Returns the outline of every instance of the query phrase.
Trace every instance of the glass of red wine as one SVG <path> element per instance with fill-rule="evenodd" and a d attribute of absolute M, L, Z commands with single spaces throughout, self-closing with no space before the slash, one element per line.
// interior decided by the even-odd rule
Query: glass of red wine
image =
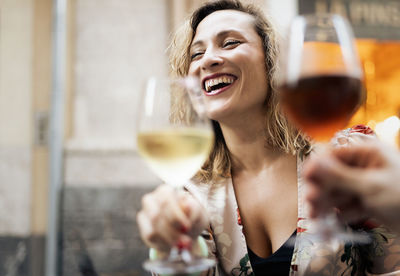
<path fill-rule="evenodd" d="M 362 79 L 363 75 L 351 28 L 348 22 L 339 15 L 327 14 L 316 14 L 296 17 L 292 23 L 285 49 L 282 56 L 280 72 L 278 83 L 282 108 L 289 120 L 299 129 L 313 140 L 316 144 L 315 148 L 322 150 L 326 147 L 326 143 L 341 129 L 345 128 L 351 117 L 362 103 L 363 97 Z M 344 233 L 335 219 L 335 215 L 330 215 L 316 220 L 314 232 L 323 235 L 323 239 L 341 237 L 345 239 L 353 239 L 357 238 Z"/>

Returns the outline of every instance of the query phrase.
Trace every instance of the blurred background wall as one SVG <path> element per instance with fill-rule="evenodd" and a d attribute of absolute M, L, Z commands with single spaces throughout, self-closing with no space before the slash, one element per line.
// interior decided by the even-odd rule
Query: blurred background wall
<path fill-rule="evenodd" d="M 135 115 L 138 97 L 145 79 L 152 75 L 166 75 L 168 71 L 166 49 L 171 33 L 191 11 L 205 1 L 197 0 L 68 0 L 66 8 L 67 22 L 66 35 L 65 101 L 63 161 L 63 185 L 60 211 L 59 275 L 86 275 L 80 271 L 95 271 L 100 275 L 146 275 L 140 265 L 147 256 L 147 249 L 140 240 L 135 218 L 140 205 L 141 196 L 160 183 L 141 160 L 135 150 Z M 52 0 L 1 0 L 0 5 L 0 275 L 44 275 L 44 253 L 48 222 L 49 150 L 48 128 L 49 124 L 52 80 L 52 54 L 54 18 Z M 389 36 L 384 41 L 369 37 L 362 51 L 364 66 L 369 77 L 367 81 L 368 101 L 357 116 L 355 122 L 371 123 L 373 127 L 396 113 L 399 102 L 392 97 L 399 84 L 399 43 Z M 314 12 L 318 8 L 346 12 L 346 7 L 340 4 L 359 1 L 317 0 L 308 2 L 292 0 L 253 0 L 269 15 L 283 36 L 292 17 L 306 6 Z M 385 5 L 390 5 L 393 18 L 400 18 L 399 1 L 379 1 Z M 365 18 L 370 18 L 372 13 L 365 12 Z M 387 110 L 384 114 L 376 110 Z"/>
<path fill-rule="evenodd" d="M 46 225 L 47 179 L 47 149 L 35 139 L 35 124 L 41 120 L 41 111 L 46 112 L 48 108 L 50 88 L 50 16 L 48 7 L 43 1 L 25 0 L 7 1 L 1 1 L 0 14 L 0 275 L 29 275 L 30 271 L 37 271 L 36 275 L 40 275 L 42 267 L 44 238 Z M 31 254 L 34 250 L 38 254 Z"/>

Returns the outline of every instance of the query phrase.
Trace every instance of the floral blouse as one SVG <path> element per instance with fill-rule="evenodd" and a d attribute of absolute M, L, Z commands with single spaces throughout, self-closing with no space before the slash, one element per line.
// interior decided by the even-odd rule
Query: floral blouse
<path fill-rule="evenodd" d="M 383 227 L 367 222 L 357 226 L 347 227 L 349 233 L 363 233 L 371 237 L 371 242 L 360 244 L 354 244 L 350 242 L 327 241 L 323 239 L 315 239 L 316 235 L 311 233 L 313 228 L 314 221 L 308 219 L 308 212 L 305 200 L 305 185 L 301 177 L 302 161 L 299 157 L 297 164 L 298 186 L 298 208 L 297 231 L 293 254 L 291 262 L 290 275 L 378 275 L 386 273 L 390 275 L 400 275 L 400 239 Z M 208 212 L 210 221 L 209 230 L 202 232 L 208 247 L 209 255 L 217 259 L 218 263 L 217 267 L 207 273 L 210 275 L 254 275 L 247 251 L 247 246 L 240 219 L 238 206 L 231 178 L 226 178 L 216 183 L 200 184 L 188 183 L 185 188 L 202 203 Z M 390 273 L 398 270 L 398 273 Z"/>

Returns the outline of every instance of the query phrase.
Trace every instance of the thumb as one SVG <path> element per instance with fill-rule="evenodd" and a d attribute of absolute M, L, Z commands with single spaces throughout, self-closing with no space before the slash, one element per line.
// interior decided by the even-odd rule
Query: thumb
<path fill-rule="evenodd" d="M 193 196 L 185 195 L 187 196 L 183 197 L 180 203 L 183 211 L 188 218 L 192 221 L 195 221 L 199 215 L 199 212 L 201 212 L 201 208 L 200 205 L 195 198 L 191 197 Z"/>
<path fill-rule="evenodd" d="M 362 179 L 363 175 L 362 170 L 357 168 L 348 166 L 345 164 L 334 158 L 322 157 L 320 158 L 316 158 L 309 163 L 306 167 L 304 171 L 304 176 L 306 180 L 327 190 L 340 190 L 351 193 L 357 194 L 362 193 L 363 189 L 362 183 Z"/>
<path fill-rule="evenodd" d="M 200 234 L 202 230 L 206 228 L 208 221 L 206 213 L 206 211 L 202 206 L 195 198 L 191 196 L 187 196 L 182 200 L 181 205 L 187 217 L 188 217 L 192 224 L 190 230 L 189 228 L 188 234 L 192 236 L 193 237 L 195 237 Z"/>
<path fill-rule="evenodd" d="M 187 196 L 186 196 L 182 198 L 180 202 L 180 205 L 185 215 L 189 218 L 190 218 L 191 210 L 192 209 L 189 197 Z"/>

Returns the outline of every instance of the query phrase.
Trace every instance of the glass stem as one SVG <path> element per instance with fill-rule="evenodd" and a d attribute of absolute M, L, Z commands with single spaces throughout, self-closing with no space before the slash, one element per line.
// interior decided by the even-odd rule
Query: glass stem
<path fill-rule="evenodd" d="M 181 261 L 181 260 L 187 263 L 191 262 L 193 259 L 191 254 L 189 250 L 187 249 L 179 249 L 179 248 L 175 246 L 171 249 L 168 260 L 171 261 Z"/>

